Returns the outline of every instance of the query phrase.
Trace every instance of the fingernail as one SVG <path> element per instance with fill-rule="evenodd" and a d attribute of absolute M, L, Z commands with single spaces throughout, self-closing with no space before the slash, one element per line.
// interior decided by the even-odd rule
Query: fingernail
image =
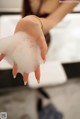
<path fill-rule="evenodd" d="M 44 57 L 43 60 L 46 61 L 46 57 Z"/>
<path fill-rule="evenodd" d="M 40 80 L 37 80 L 38 84 L 40 83 Z"/>
<path fill-rule="evenodd" d="M 44 56 L 43 58 L 44 62 L 46 59 Z"/>
<path fill-rule="evenodd" d="M 16 78 L 16 75 L 13 75 L 14 79 Z"/>
<path fill-rule="evenodd" d="M 27 81 L 24 81 L 24 85 L 27 85 Z"/>
<path fill-rule="evenodd" d="M 43 64 L 44 63 L 47 61 L 43 60 Z"/>

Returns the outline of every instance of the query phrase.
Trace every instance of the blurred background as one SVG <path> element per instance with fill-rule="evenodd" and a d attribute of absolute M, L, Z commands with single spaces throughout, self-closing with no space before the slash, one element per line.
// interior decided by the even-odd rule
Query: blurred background
<path fill-rule="evenodd" d="M 0 78 L 1 82 L 0 87 L 0 112 L 7 112 L 8 119 L 39 119 L 69 119 L 80 119 L 80 67 L 80 4 L 78 4 L 71 13 L 70 13 L 59 23 L 50 31 L 51 37 L 51 41 L 47 55 L 47 57 L 46 62 L 53 63 L 46 66 L 47 67 L 46 72 L 51 72 L 52 69 L 53 73 L 45 73 L 46 77 L 48 81 L 45 81 L 46 79 L 39 85 L 33 80 L 29 81 L 29 85 L 27 86 L 23 86 L 20 81 L 19 85 L 18 83 L 18 79 L 17 81 L 12 81 L 12 74 L 8 83 L 8 80 L 7 80 L 10 75 L 12 67 L 4 60 L 0 63 Z M 22 0 L 0 0 L 0 39 L 4 37 L 12 35 L 14 33 L 15 27 L 17 23 L 21 17 Z M 6 82 L 3 76 L 4 74 L 6 77 Z M 22 78 L 20 74 L 19 77 L 22 81 Z M 47 115 L 46 111 L 46 109 L 49 113 Z M 51 115 L 54 117 L 50 118 L 50 116 Z M 46 117 L 42 115 L 46 115 L 48 116 Z M 46 118 L 48 117 L 49 114 L 49 118 Z"/>

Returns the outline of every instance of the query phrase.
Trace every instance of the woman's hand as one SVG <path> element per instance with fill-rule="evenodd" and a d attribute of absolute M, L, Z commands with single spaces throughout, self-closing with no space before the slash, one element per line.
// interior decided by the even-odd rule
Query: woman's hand
<path fill-rule="evenodd" d="M 24 18 L 19 21 L 16 27 L 15 32 L 22 31 L 27 33 L 33 37 L 35 39 L 39 46 L 41 50 L 41 55 L 43 60 L 45 60 L 45 58 L 47 50 L 47 46 L 43 32 L 41 28 L 41 24 L 38 19 L 36 19 L 33 15 L 29 15 L 31 16 L 28 16 Z"/>
<path fill-rule="evenodd" d="M 41 50 L 41 55 L 43 60 L 45 60 L 45 58 L 47 50 L 47 46 L 44 36 L 43 32 L 41 28 L 41 24 L 39 20 L 33 16 L 31 15 L 32 16 L 28 16 L 24 18 L 23 18 L 18 22 L 16 26 L 15 33 L 21 31 L 26 33 L 30 35 L 35 39 L 39 46 Z M 40 70 L 39 65 L 35 71 L 35 76 L 38 81 L 40 80 Z M 12 72 L 14 77 L 16 77 L 18 69 L 17 65 L 18 64 L 14 63 L 13 70 Z M 24 73 L 23 76 L 24 83 L 26 81 L 27 83 L 28 75 L 27 73 Z M 2 60 L 5 56 L 5 54 L 1 54 L 0 56 L 0 60 Z"/>

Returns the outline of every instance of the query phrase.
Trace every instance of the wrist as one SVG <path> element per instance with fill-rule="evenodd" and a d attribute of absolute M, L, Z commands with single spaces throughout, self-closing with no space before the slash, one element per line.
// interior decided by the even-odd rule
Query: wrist
<path fill-rule="evenodd" d="M 52 23 L 52 21 L 51 21 L 47 18 L 41 18 L 41 19 L 43 26 L 43 30 L 45 35 L 48 31 L 49 33 L 49 29 L 50 31 L 53 26 Z"/>
<path fill-rule="evenodd" d="M 43 31 L 43 25 L 41 19 L 35 15 L 30 15 L 26 17 L 31 20 L 35 23 L 40 26 Z"/>
<path fill-rule="evenodd" d="M 51 28 L 51 22 L 46 18 L 40 18 L 34 15 L 30 15 L 26 17 L 28 19 L 32 21 L 36 24 L 39 25 L 45 35 Z"/>

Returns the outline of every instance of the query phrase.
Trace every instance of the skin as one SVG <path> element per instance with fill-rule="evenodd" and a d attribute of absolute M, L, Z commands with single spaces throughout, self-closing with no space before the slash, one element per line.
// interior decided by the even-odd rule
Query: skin
<path fill-rule="evenodd" d="M 35 18 L 32 16 L 33 21 L 32 19 L 31 21 L 31 15 L 30 17 L 26 17 L 20 20 L 17 25 L 15 31 L 16 32 L 21 31 L 25 32 L 34 37 L 34 38 L 38 44 L 40 46 L 42 59 L 45 60 L 45 58 L 47 50 L 47 45 L 45 41 L 44 35 L 42 31 L 40 22 Z M 38 82 L 39 82 L 40 78 L 40 68 L 39 65 L 35 71 L 35 76 Z M 24 82 L 27 82 L 28 78 L 27 74 L 28 75 L 30 75 L 24 72 L 25 76 L 24 74 L 23 77 Z M 14 70 L 14 67 L 13 68 Z"/>
<path fill-rule="evenodd" d="M 34 38 L 38 44 L 40 46 L 42 59 L 45 60 L 45 58 L 47 50 L 47 46 L 45 40 L 44 35 L 42 31 L 40 22 L 35 19 L 37 18 L 33 18 L 35 17 L 32 18 L 36 20 L 32 21 L 34 20 L 31 20 L 31 18 L 28 18 L 26 17 L 22 19 L 17 23 L 16 27 L 15 32 L 21 31 L 25 32 L 30 35 L 34 37 Z M 14 62 L 12 73 L 14 78 L 16 77 L 18 69 L 17 64 Z M 38 82 L 39 82 L 40 78 L 40 68 L 39 65 L 35 71 L 35 76 Z M 28 77 L 29 73 L 28 75 L 25 71 L 23 74 L 23 77 L 24 83 L 25 85 L 28 81 Z M 5 54 L 1 54 L 0 57 L 0 62 L 5 56 Z"/>
<path fill-rule="evenodd" d="M 51 14 L 47 18 L 40 18 L 41 22 L 39 21 L 39 19 L 36 18 L 32 15 L 27 16 L 21 19 L 17 24 L 16 26 L 15 32 L 22 31 L 27 33 L 33 37 L 33 36 L 37 43 L 37 42 L 41 50 L 41 55 L 43 60 L 45 60 L 46 54 L 47 53 L 47 45 L 45 41 L 44 34 L 48 32 L 51 29 L 60 21 L 65 17 L 65 15 L 72 11 L 72 9 L 77 5 L 76 3 L 62 3 L 62 4 L 58 4 L 58 5 L 56 5 L 57 3 L 54 6 L 55 7 L 55 10 L 53 12 L 51 12 Z M 39 82 L 40 79 L 40 67 L 38 66 L 37 69 L 35 70 L 35 76 L 38 81 Z M 17 64 L 15 62 L 13 66 L 13 71 L 12 71 L 14 77 L 16 77 L 17 74 L 17 70 L 18 70 Z M 29 74 L 27 74 L 26 72 L 23 73 L 23 80 L 24 80 L 24 84 L 26 84 L 28 80 L 28 76 Z M 0 55 L 0 62 L 5 57 L 5 54 L 2 54 Z M 41 28 L 41 22 L 42 22 L 43 25 L 43 29 Z M 59 1 L 57 0 L 59 2 Z M 45 6 L 45 4 L 44 5 Z M 46 7 L 45 8 L 46 9 Z M 56 7 L 55 6 L 56 6 Z"/>
<path fill-rule="evenodd" d="M 44 30 L 43 28 L 44 33 L 46 33 L 50 30 L 58 23 L 69 13 L 73 10 L 73 8 L 79 3 L 67 3 L 69 2 L 65 3 L 60 3 L 59 0 L 43 0 L 43 1 L 40 11 L 41 14 L 48 13 L 49 13 L 49 16 L 45 18 L 40 18 L 43 24 L 43 26 Z M 33 0 L 35 1 L 31 0 L 30 0 L 32 9 L 35 15 L 35 13 L 36 13 L 38 8 L 40 4 L 40 0 Z"/>

